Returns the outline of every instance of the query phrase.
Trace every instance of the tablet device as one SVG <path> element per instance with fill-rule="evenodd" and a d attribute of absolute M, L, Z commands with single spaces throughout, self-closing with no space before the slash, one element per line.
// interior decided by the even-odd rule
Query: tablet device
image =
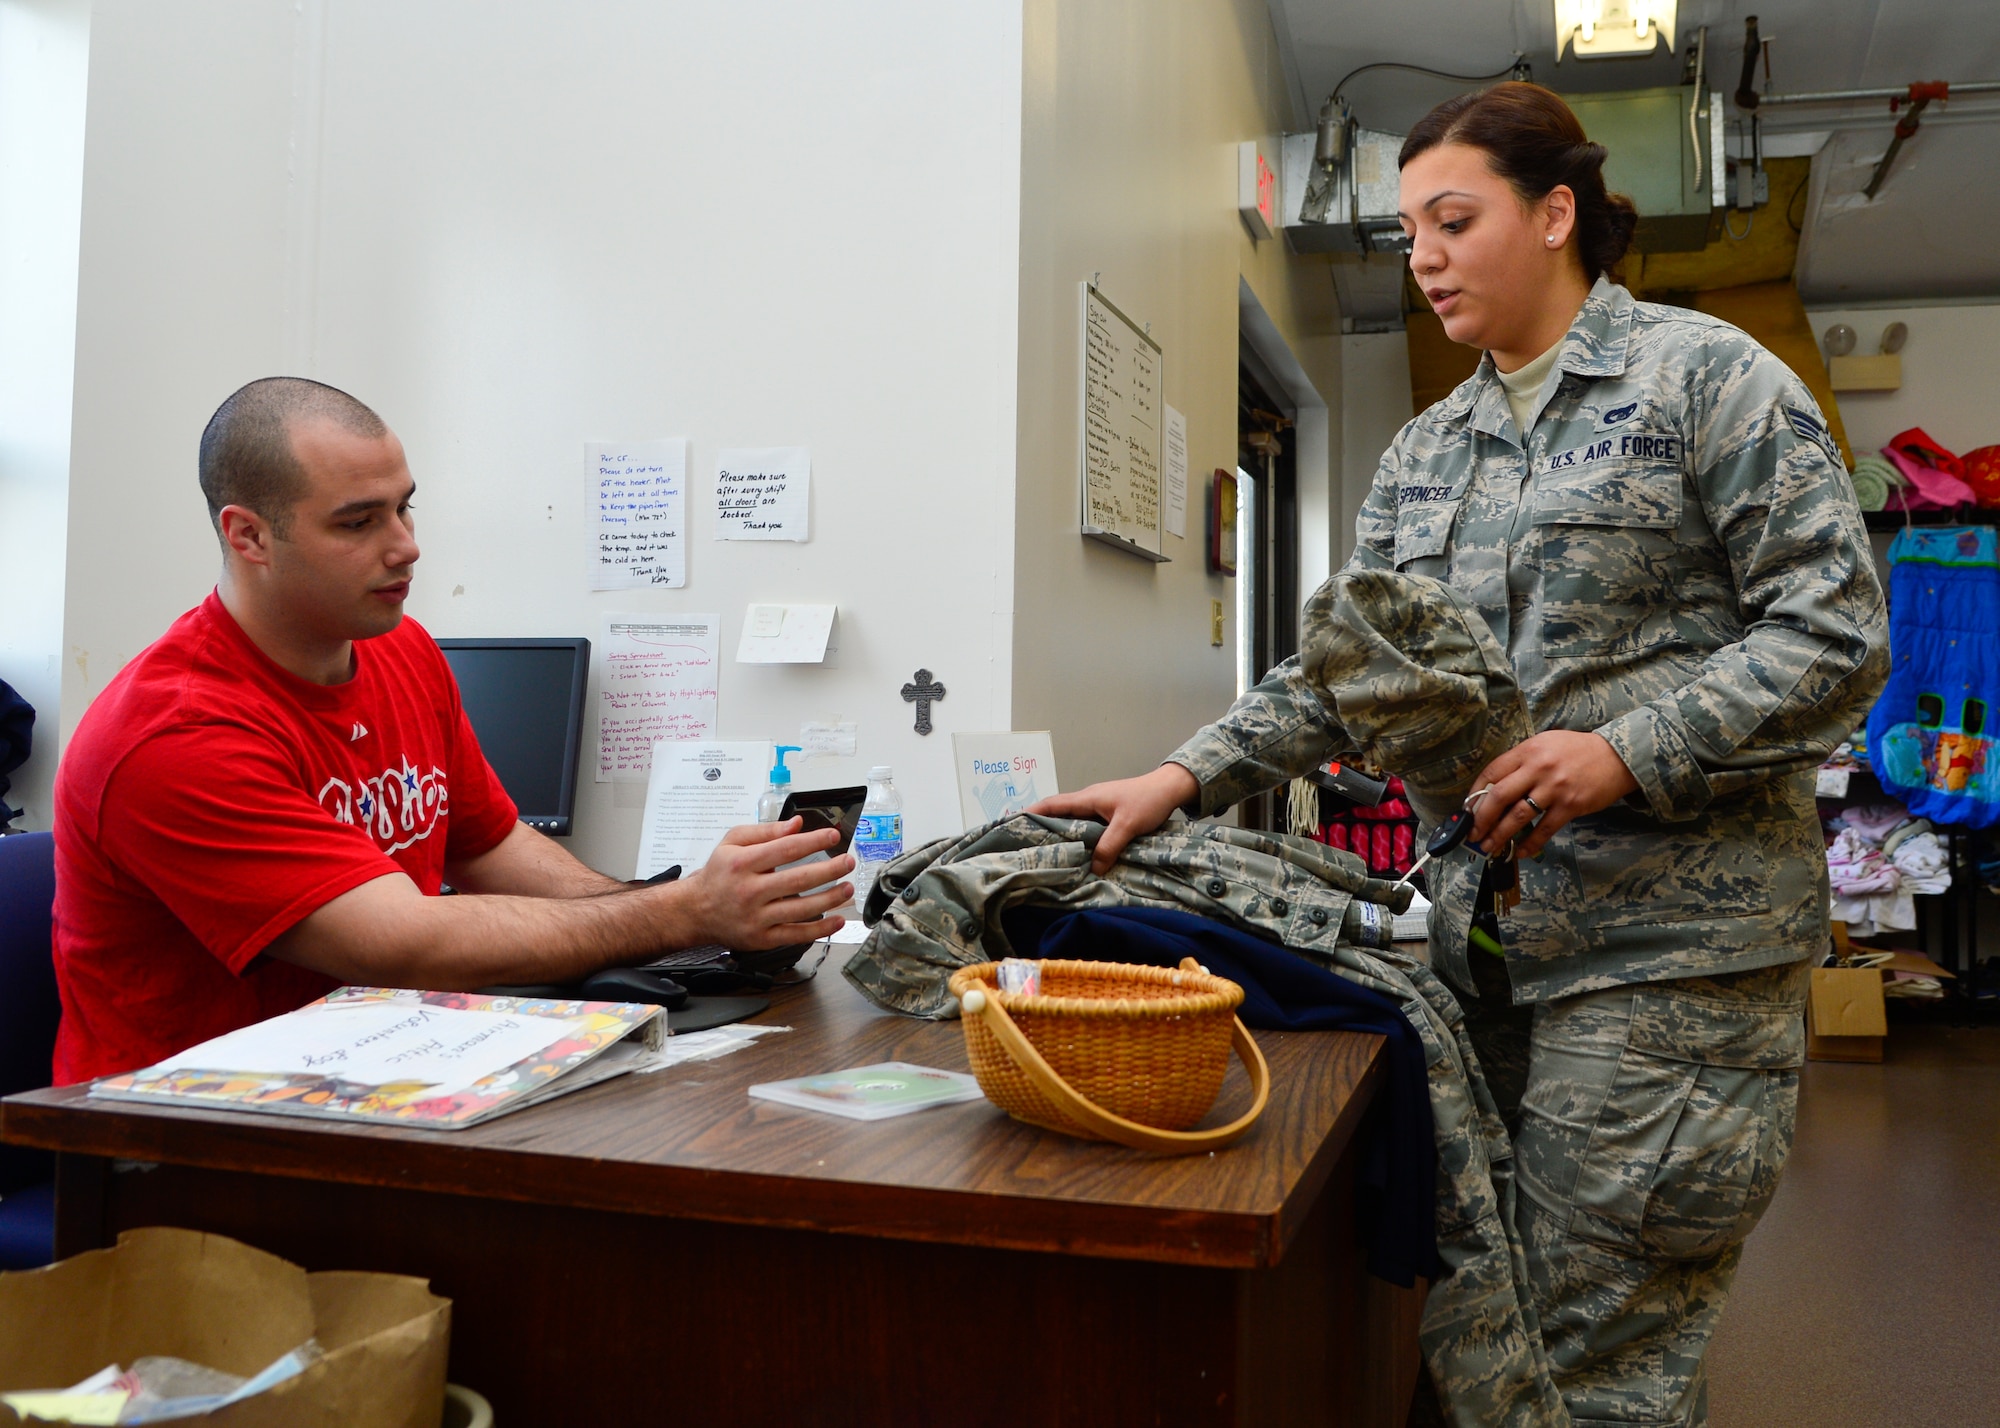
<path fill-rule="evenodd" d="M 832 850 L 815 853 L 782 867 L 794 867 L 828 860 L 850 850 L 867 795 L 866 785 L 810 791 L 796 791 L 788 794 L 780 814 L 781 823 L 795 816 L 803 818 L 801 832 L 832 827 L 839 832 L 839 842 Z M 813 944 L 809 942 L 752 953 L 711 945 L 670 953 L 642 965 L 644 969 L 672 975 L 676 967 L 704 966 L 720 961 L 751 972 L 774 976 L 794 966 Z M 664 874 L 658 880 L 668 880 Z"/>
<path fill-rule="evenodd" d="M 794 792 L 787 796 L 780 815 L 780 823 L 797 816 L 802 819 L 801 833 L 830 828 L 838 831 L 840 840 L 835 849 L 811 854 L 790 864 L 782 865 L 780 870 L 828 860 L 849 850 L 867 794 L 866 786 Z M 807 891 L 818 892 L 830 883 Z"/>
<path fill-rule="evenodd" d="M 832 827 L 840 833 L 839 845 L 828 853 L 814 856 L 825 859 L 848 851 L 867 797 L 865 785 L 812 791 L 796 791 L 787 795 L 780 816 L 781 823 L 799 815 L 803 820 L 802 833 Z"/>

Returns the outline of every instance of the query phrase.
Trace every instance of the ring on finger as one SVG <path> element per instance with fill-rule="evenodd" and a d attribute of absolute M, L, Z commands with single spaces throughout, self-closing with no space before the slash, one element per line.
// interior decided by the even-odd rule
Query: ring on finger
<path fill-rule="evenodd" d="M 1523 795 L 1521 800 L 1530 806 L 1538 816 L 1545 816 L 1547 811 L 1529 792 Z"/>

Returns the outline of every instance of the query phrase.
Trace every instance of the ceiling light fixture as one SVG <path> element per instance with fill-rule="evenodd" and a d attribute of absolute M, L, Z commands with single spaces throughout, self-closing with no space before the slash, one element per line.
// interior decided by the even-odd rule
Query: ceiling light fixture
<path fill-rule="evenodd" d="M 1630 57 L 1651 54 L 1663 38 L 1671 54 L 1675 45 L 1677 0 L 1554 0 L 1555 46 L 1558 63 L 1567 47 L 1578 58 Z"/>

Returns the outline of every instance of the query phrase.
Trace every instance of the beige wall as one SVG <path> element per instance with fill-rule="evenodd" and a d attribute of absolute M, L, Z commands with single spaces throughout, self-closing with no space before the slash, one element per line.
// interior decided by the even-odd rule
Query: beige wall
<path fill-rule="evenodd" d="M 1027 0 L 1024 6 L 1018 444 L 1016 488 L 1013 728 L 1051 728 L 1065 787 L 1148 769 L 1233 698 L 1234 599 L 1228 580 L 1206 574 L 1204 509 L 1208 472 L 1235 464 L 1239 287 L 1245 282 L 1327 409 L 1320 438 L 1301 452 L 1301 513 L 1314 520 L 1301 564 L 1308 577 L 1326 569 L 1345 516 L 1328 471 L 1341 447 L 1338 314 L 1326 263 L 1290 257 L 1280 238 L 1253 243 L 1236 212 L 1237 144 L 1291 127 L 1279 56 L 1262 0 Z M 1187 415 L 1190 453 L 1189 535 L 1164 542 L 1172 563 L 1152 565 L 1079 536 L 1079 284 L 1096 273 L 1105 293 L 1163 344 L 1166 401 Z M 1217 598 L 1232 612 L 1225 646 L 1209 646 L 1209 602 Z"/>
<path fill-rule="evenodd" d="M 2000 303 L 1967 303 L 1895 308 L 1815 309 L 1807 313 L 1815 338 L 1822 341 L 1827 328 L 1844 321 L 1857 331 L 1857 355 L 1874 355 L 1884 328 L 1897 320 L 1908 324 L 1909 337 L 1902 355 L 1903 385 L 1895 392 L 1841 392 L 1836 397 L 1856 456 L 1879 450 L 1889 438 L 1911 427 L 1921 427 L 1948 449 L 1958 452 L 2000 442 L 2000 307 Z"/>
<path fill-rule="evenodd" d="M 68 729 L 119 668 L 211 588 L 220 562 L 195 483 L 195 442 L 213 407 L 241 382 L 280 370 L 321 378 L 369 400 L 404 439 L 417 480 L 422 545 L 410 612 L 437 636 L 598 636 L 605 612 L 721 615 L 720 736 L 796 743 L 804 721 L 855 721 L 858 753 L 808 762 L 803 785 L 854 784 L 872 763 L 894 766 L 913 843 L 961 828 L 948 734 L 1006 726 L 1009 715 L 1019 67 L 1016 0 L 961 2 L 945 24 L 924 0 L 771 0 L 756 6 L 467 0 L 411 6 L 392 0 L 95 0 L 83 182 L 63 701 Z M 686 437 L 692 442 L 686 588 L 591 592 L 583 441 Z M 712 483 L 719 448 L 794 444 L 811 448 L 811 540 L 801 544 L 714 540 Z M 733 657 L 750 602 L 837 602 L 842 648 L 825 666 L 742 666 Z M 594 782 L 594 686 L 571 850 L 608 873 L 631 874 L 644 785 Z M 933 737 L 919 737 L 899 689 L 923 665 L 948 687 Z"/>
<path fill-rule="evenodd" d="M 1351 334 L 1342 338 L 1342 403 L 1344 415 L 1342 482 L 1347 523 L 1336 545 L 1342 563 L 1353 552 L 1354 520 L 1373 485 L 1381 459 L 1402 428 L 1414 416 L 1406 331 L 1379 333 Z"/>

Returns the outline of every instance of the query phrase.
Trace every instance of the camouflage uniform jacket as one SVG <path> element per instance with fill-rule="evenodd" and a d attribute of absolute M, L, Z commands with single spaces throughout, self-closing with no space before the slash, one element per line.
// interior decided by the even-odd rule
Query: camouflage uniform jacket
<path fill-rule="evenodd" d="M 1133 905 L 1167 906 L 1218 919 L 1324 959 L 1339 940 L 1389 945 L 1388 883 L 1368 877 L 1359 858 L 1304 840 L 1215 825 L 1178 825 L 1134 841 L 1106 876 L 1091 871 L 1091 853 L 1104 828 L 1098 823 L 1022 814 L 908 852 L 882 869 L 863 914 L 873 933 L 846 965 L 843 974 L 870 1000 L 890 1010 L 933 1019 L 959 1014 L 946 983 L 958 968 L 1010 955 L 1001 919 L 1007 909 L 1028 903 L 1076 910 Z"/>
<path fill-rule="evenodd" d="M 957 967 L 1009 955 L 1001 918 L 1006 909 L 1028 903 L 1076 908 L 1147 904 L 1182 907 L 1280 940 L 1334 972 L 1395 1000 L 1423 1042 L 1438 1164 L 1437 1248 L 1450 1272 L 1428 1292 L 1420 1331 L 1436 1380 L 1451 1384 L 1454 1413 L 1488 1428 L 1565 1428 L 1570 1420 L 1551 1376 L 1516 1223 L 1514 1156 L 1505 1125 L 1483 1078 L 1457 1000 L 1429 968 L 1403 951 L 1360 945 L 1377 923 L 1359 912 L 1384 885 L 1364 877 L 1358 859 L 1309 842 L 1214 825 L 1177 825 L 1134 840 L 1107 876 L 1092 873 L 1089 854 L 1103 828 L 1095 823 L 1021 815 L 907 852 L 882 870 L 864 911 L 873 932 L 845 963 L 844 974 L 868 999 L 890 1010 L 931 1018 L 958 1014 L 946 984 Z"/>
<path fill-rule="evenodd" d="M 1521 864 L 1522 902 L 1501 924 L 1517 1001 L 1547 1000 L 1620 984 L 1740 970 L 1798 960 L 1825 940 L 1829 884 L 1813 798 L 1813 769 L 1869 708 L 1887 671 L 1886 609 L 1851 484 L 1809 392 L 1781 363 L 1739 330 L 1702 314 L 1643 302 L 1600 278 L 1569 331 L 1524 440 L 1489 357 L 1461 387 L 1408 423 L 1385 456 L 1357 523 L 1358 545 L 1348 569 L 1391 569 L 1435 577 L 1472 601 L 1508 655 L 1533 728 L 1596 731 L 1609 741 L 1639 782 L 1638 794 L 1561 829 L 1538 860 Z M 1314 765 L 1328 744 L 1315 722 L 1333 692 L 1309 688 L 1297 661 L 1288 661 L 1173 756 L 1203 785 L 1198 812 L 1213 812 Z M 1483 861 L 1469 848 L 1437 863 L 1431 947 L 1453 984 L 1470 988 L 1464 941 Z"/>

